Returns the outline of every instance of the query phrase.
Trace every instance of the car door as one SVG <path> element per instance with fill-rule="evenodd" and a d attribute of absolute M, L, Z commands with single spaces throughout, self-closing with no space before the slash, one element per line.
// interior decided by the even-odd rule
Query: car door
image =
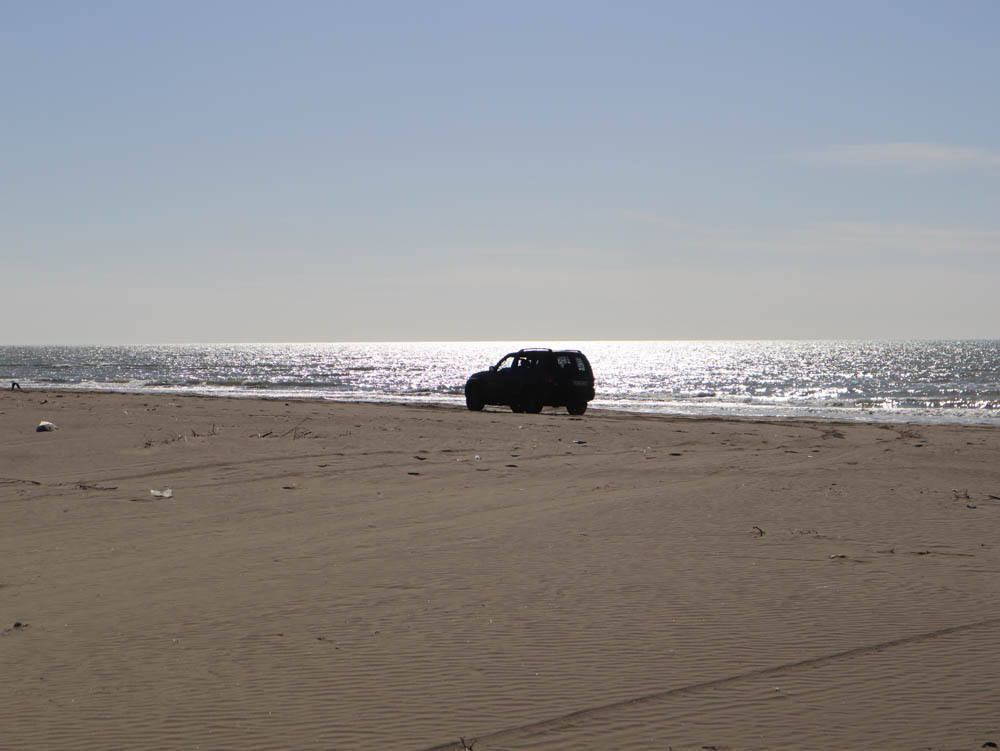
<path fill-rule="evenodd" d="M 592 390 L 593 378 L 587 359 L 581 354 L 569 352 L 562 352 L 557 354 L 556 359 L 559 386 L 566 395 L 582 396 L 587 399 L 593 398 Z"/>
<path fill-rule="evenodd" d="M 509 403 L 509 396 L 513 391 L 515 384 L 515 368 L 517 357 L 513 354 L 508 354 L 494 368 L 494 376 L 490 381 L 489 397 L 488 401 L 492 403 Z"/>

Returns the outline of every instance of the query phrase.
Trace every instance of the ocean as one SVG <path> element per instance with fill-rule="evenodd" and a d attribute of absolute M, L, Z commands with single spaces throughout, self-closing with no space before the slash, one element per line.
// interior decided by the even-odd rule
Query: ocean
<path fill-rule="evenodd" d="M 681 415 L 722 415 L 756 417 L 819 417 L 861 421 L 986 423 L 1000 425 L 1000 341 L 670 341 L 333 343 L 88 346 L 0 346 L 0 384 L 16 381 L 26 390 L 83 390 L 152 393 L 461 405 L 466 376 L 497 362 L 506 353 L 527 345 L 580 349 L 588 356 L 595 370 L 597 395 L 590 408 Z"/>

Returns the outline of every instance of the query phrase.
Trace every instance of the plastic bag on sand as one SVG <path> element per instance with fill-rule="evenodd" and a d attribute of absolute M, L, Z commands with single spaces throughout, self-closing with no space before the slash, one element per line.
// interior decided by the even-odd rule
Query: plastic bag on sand
<path fill-rule="evenodd" d="M 56 430 L 57 426 L 52 423 L 48 421 L 42 420 L 36 428 L 36 432 L 43 432 Z"/>
<path fill-rule="evenodd" d="M 163 498 L 168 499 L 173 497 L 173 492 L 171 488 L 167 488 L 163 490 L 159 490 L 151 489 L 150 493 L 153 498 Z"/>

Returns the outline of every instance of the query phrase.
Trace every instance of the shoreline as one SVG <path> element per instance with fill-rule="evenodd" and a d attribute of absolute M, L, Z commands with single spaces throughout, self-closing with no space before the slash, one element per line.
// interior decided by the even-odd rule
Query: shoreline
<path fill-rule="evenodd" d="M 833 422 L 856 425 L 914 425 L 1000 428 L 1000 416 L 969 421 L 956 417 L 943 417 L 936 419 L 923 419 L 919 416 L 872 412 L 856 418 L 847 416 L 813 415 L 729 414 L 707 411 L 702 413 L 696 412 L 661 411 L 653 409 L 621 409 L 590 405 L 586 414 L 591 416 L 614 415 L 653 417 L 665 419 L 779 421 Z M 169 398 L 185 398 L 235 400 L 259 400 L 264 401 L 359 405 L 377 405 L 466 411 L 464 404 L 420 399 L 342 399 L 319 394 L 312 396 L 269 396 L 264 393 L 201 393 L 188 390 L 166 391 L 137 391 L 83 388 L 78 389 L 34 387 L 30 386 L 14 390 L 10 388 L 0 389 L 0 393 L 22 394 L 26 397 L 32 394 L 58 395 L 62 397 L 74 395 L 145 397 L 154 399 Z M 490 413 L 510 413 L 509 408 L 489 405 L 484 410 Z M 545 407 L 542 414 L 553 415 L 566 414 L 562 408 Z"/>
<path fill-rule="evenodd" d="M 662 414 L 807 418 L 896 423 L 1000 424 L 1000 395 L 996 389 L 1000 340 L 929 340 L 920 342 L 804 341 L 749 342 L 578 342 L 564 345 L 583 350 L 594 364 L 598 395 L 591 408 Z M 311 398 L 328 401 L 461 403 L 465 378 L 495 362 L 508 345 L 476 343 L 157 345 L 126 347 L 43 347 L 34 352 L 10 350 L 6 359 L 9 375 L 34 389 L 116 391 L 128 393 L 198 393 L 220 397 Z"/>
<path fill-rule="evenodd" d="M 460 407 L 68 391 L 0 392 L 0 614 L 0 663 L 9 679 L 0 686 L 0 726 L 10 747 L 88 750 L 98 736 L 106 746 L 159 749 L 222 748 L 459 749 L 462 736 L 479 751 L 730 747 L 740 749 L 974 747 L 1000 739 L 995 716 L 994 663 L 1000 651 L 1000 542 L 1000 432 L 983 425 L 889 424 L 811 419 L 665 416 L 594 410 L 581 417 L 467 411 Z M 39 420 L 51 420 L 58 430 L 35 433 Z"/>

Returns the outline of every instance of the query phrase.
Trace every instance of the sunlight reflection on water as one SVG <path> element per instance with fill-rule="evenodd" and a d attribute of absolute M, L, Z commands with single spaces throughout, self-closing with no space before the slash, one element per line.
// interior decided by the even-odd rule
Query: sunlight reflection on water
<path fill-rule="evenodd" d="M 1000 413 L 1000 341 L 883 342 L 845 341 L 735 341 L 619 342 L 549 342 L 237 344 L 92 347 L 0 347 L 0 378 L 36 388 L 59 388 L 352 400 L 460 404 L 466 376 L 497 362 L 504 354 L 525 345 L 584 350 L 595 367 L 597 394 L 593 407 L 660 413 L 835 417 L 840 419 L 993 422 Z"/>

